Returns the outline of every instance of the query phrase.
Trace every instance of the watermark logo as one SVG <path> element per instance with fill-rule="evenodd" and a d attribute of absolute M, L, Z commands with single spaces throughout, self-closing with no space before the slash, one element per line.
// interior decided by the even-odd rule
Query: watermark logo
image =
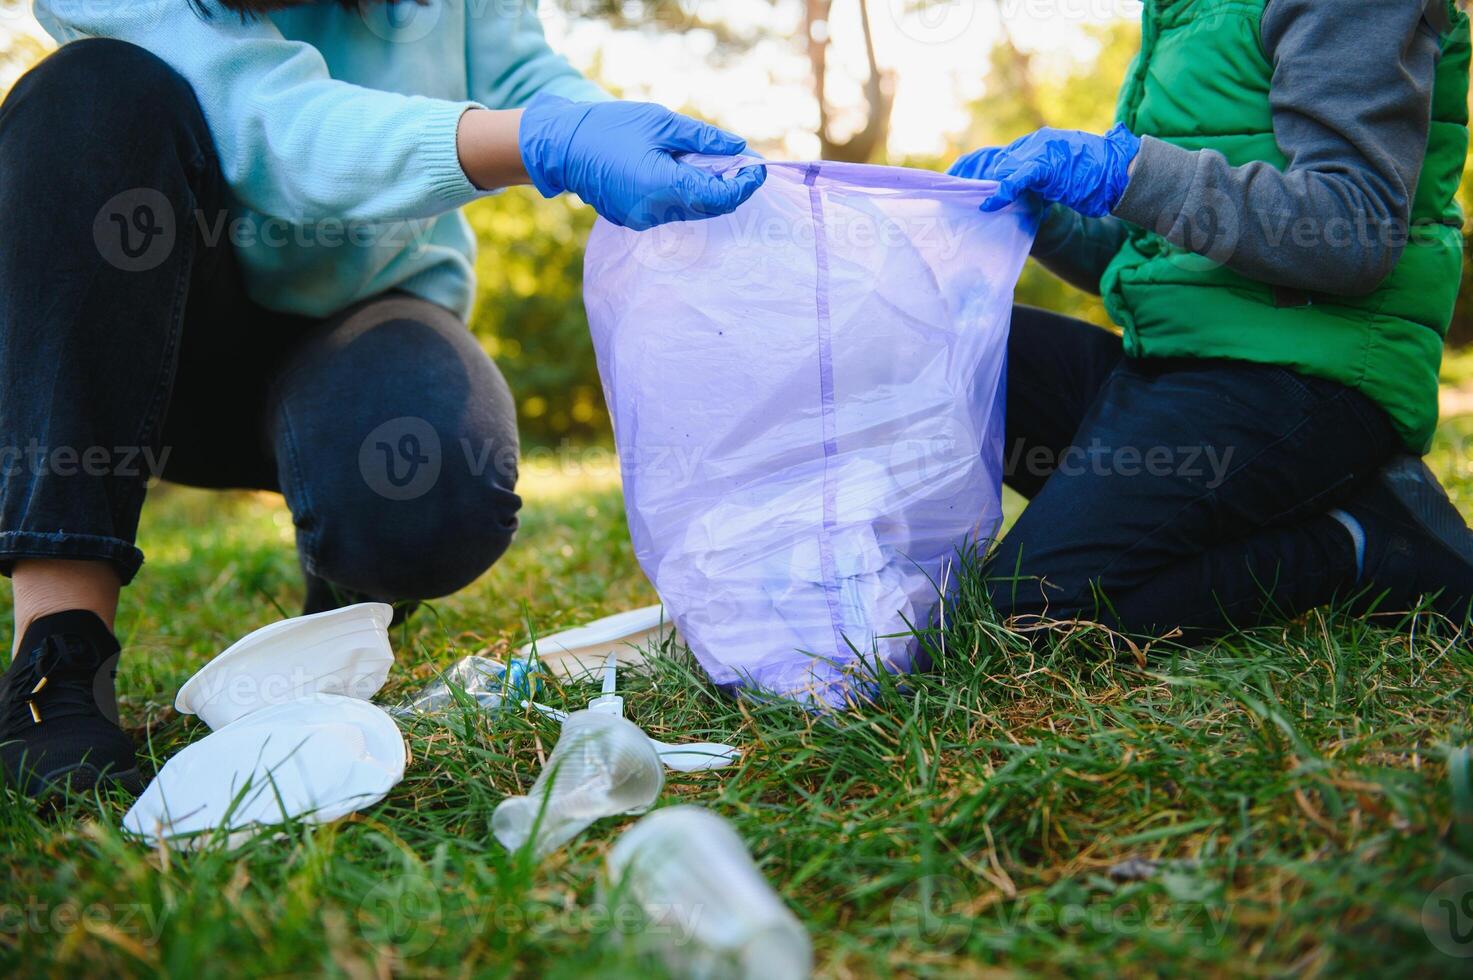
<path fill-rule="evenodd" d="M 122 192 L 109 199 L 96 214 L 93 227 L 94 242 L 104 260 L 119 270 L 127 272 L 143 272 L 158 268 L 172 252 L 176 237 L 176 219 L 172 205 L 164 194 L 154 188 L 134 188 Z"/>
<path fill-rule="evenodd" d="M 1422 923 L 1424 931 L 1432 945 L 1447 956 L 1462 959 L 1473 958 L 1473 874 L 1456 877 L 1444 882 L 1429 894 L 1422 908 Z"/>
<path fill-rule="evenodd" d="M 1235 254 L 1243 236 L 1242 207 L 1219 188 L 1208 192 L 1195 211 L 1181 216 L 1178 231 L 1185 249 L 1179 248 L 1168 251 L 1168 261 L 1183 271 L 1197 273 L 1214 271 L 1227 263 Z"/>
<path fill-rule="evenodd" d="M 920 43 L 935 45 L 946 44 L 961 38 L 973 26 L 979 5 L 975 0 L 888 0 L 888 9 L 894 23 L 902 34 Z"/>
<path fill-rule="evenodd" d="M 435 887 L 424 878 L 408 875 L 402 875 L 376 884 L 364 897 L 357 910 L 358 926 L 363 937 L 375 945 L 392 945 L 401 956 L 413 956 L 425 952 L 434 944 L 442 914 L 441 899 Z"/>
<path fill-rule="evenodd" d="M 441 19 L 444 0 L 431 0 L 421 3 L 416 0 L 396 0 L 398 2 L 366 4 L 360 6 L 360 15 L 369 31 L 383 40 L 397 44 L 409 44 L 422 40 L 433 32 Z"/>
<path fill-rule="evenodd" d="M 441 471 L 442 455 L 439 435 L 429 422 L 420 417 L 399 417 L 381 424 L 364 439 L 359 452 L 359 467 L 364 480 L 374 492 L 390 500 L 405 501 L 420 498 L 436 485 Z"/>
<path fill-rule="evenodd" d="M 631 255 L 638 264 L 651 272 L 668 275 L 683 273 L 702 261 L 706 254 L 709 232 L 708 221 L 674 222 L 660 225 L 634 236 Z"/>
<path fill-rule="evenodd" d="M 888 459 L 888 472 L 895 485 L 912 497 L 926 499 L 956 494 L 955 480 L 972 473 L 972 467 L 982 459 L 978 432 L 954 416 L 938 415 L 919 421 L 891 446 Z"/>
<path fill-rule="evenodd" d="M 932 875 L 921 878 L 904 888 L 891 904 L 890 917 L 892 929 L 899 935 L 907 937 L 914 946 L 938 953 L 954 953 L 963 946 L 973 931 L 973 919 L 962 911 L 971 898 L 971 892 L 963 882 L 956 878 L 944 875 Z"/>

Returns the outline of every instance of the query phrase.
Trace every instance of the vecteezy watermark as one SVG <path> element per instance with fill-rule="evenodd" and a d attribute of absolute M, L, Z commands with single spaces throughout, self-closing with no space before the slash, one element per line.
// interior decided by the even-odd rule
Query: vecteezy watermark
<path fill-rule="evenodd" d="M 57 903 L 45 902 L 33 896 L 22 903 L 0 902 L 0 937 L 18 937 L 24 934 L 46 937 L 54 941 L 78 932 L 123 934 L 146 946 L 152 946 L 160 940 L 165 916 L 164 911 L 144 902 L 113 904 L 95 902 L 83 904 L 68 900 Z"/>
<path fill-rule="evenodd" d="M 1099 22 L 1122 18 L 1139 21 L 1142 13 L 1143 0 L 998 0 L 1000 16 L 1009 21 L 1024 17 L 1042 21 Z"/>
<path fill-rule="evenodd" d="M 93 225 L 94 242 L 102 259 L 123 272 L 149 272 L 161 266 L 172 254 L 181 236 L 192 236 L 210 249 L 224 242 L 242 250 L 261 249 L 331 250 L 346 248 L 377 248 L 412 251 L 424 248 L 436 228 L 437 217 L 388 221 L 360 221 L 333 217 L 297 221 L 247 212 L 233 213 L 223 210 L 211 213 L 197 208 L 180 216 L 166 195 L 154 188 L 138 187 L 114 195 L 96 213 Z M 378 5 L 368 9 L 415 5 L 407 0 L 404 4 Z"/>
<path fill-rule="evenodd" d="M 886 0 L 887 11 L 899 32 L 904 36 L 923 44 L 940 45 L 956 41 L 970 30 L 977 17 L 977 10 L 982 4 L 977 0 Z"/>
<path fill-rule="evenodd" d="M 140 187 L 126 190 L 110 198 L 96 214 L 93 226 L 93 238 L 100 255 L 110 264 L 124 272 L 144 272 L 157 268 L 172 253 L 177 235 L 175 210 L 167 197 L 154 188 Z"/>
<path fill-rule="evenodd" d="M 412 875 L 400 875 L 377 884 L 362 898 L 357 910 L 359 929 L 365 939 L 377 946 L 393 945 L 402 956 L 413 956 L 426 951 L 434 944 L 442 919 L 442 904 L 439 892 L 428 879 Z"/>
<path fill-rule="evenodd" d="M 542 939 L 557 935 L 576 935 L 582 937 L 639 937 L 678 947 L 692 943 L 705 910 L 700 904 L 641 907 L 629 901 L 596 901 L 582 905 L 500 902 L 449 908 L 434 884 L 424 876 L 400 875 L 376 884 L 358 904 L 357 919 L 360 935 L 375 945 L 393 945 L 403 957 L 427 951 L 443 930 L 470 931 L 479 934 L 490 931 Z"/>
<path fill-rule="evenodd" d="M 1058 473 L 1068 477 L 1087 475 L 1133 477 L 1144 475 L 1161 478 L 1172 477 L 1204 481 L 1205 489 L 1215 489 L 1222 485 L 1230 470 L 1235 453 L 1235 447 L 1195 446 L 1108 446 L 1100 438 L 1093 438 L 1088 446 L 1072 446 L 1060 451 L 1044 446 L 1029 446 L 1022 440 L 1016 440 L 1005 456 L 1005 472 L 1043 477 Z"/>
<path fill-rule="evenodd" d="M 1434 947 L 1447 956 L 1462 959 L 1473 958 L 1473 873 L 1449 879 L 1430 892 L 1423 905 L 1421 919 L 1425 934 Z"/>
<path fill-rule="evenodd" d="M 417 417 L 401 417 L 386 421 L 371 431 L 362 442 L 359 453 L 359 466 L 362 477 L 374 492 L 388 499 L 400 501 L 417 499 L 430 491 L 438 482 L 442 464 L 442 449 L 439 434 L 427 420 Z"/>
<path fill-rule="evenodd" d="M 764 284 L 794 273 L 792 265 L 795 252 L 811 259 L 821 236 L 831 252 L 878 250 L 898 255 L 923 254 L 939 261 L 952 261 L 979 238 L 970 210 L 936 214 L 894 214 L 870 207 L 825 207 L 821 225 L 807 209 L 791 215 L 745 207 L 714 221 L 670 222 L 633 236 L 630 252 L 635 261 L 653 273 L 679 275 L 702 261 L 714 262 L 724 288 L 734 290 Z"/>
<path fill-rule="evenodd" d="M 1214 945 L 1223 941 L 1232 911 L 1229 907 L 1193 902 L 1148 905 L 1103 895 L 1077 902 L 1021 901 L 989 903 L 989 911 L 979 914 L 972 905 L 983 889 L 975 881 L 948 875 L 932 875 L 919 878 L 902 889 L 892 902 L 890 912 L 891 929 L 917 949 L 949 954 L 961 949 L 978 930 L 992 930 L 1012 934 L 1023 932 L 1055 934 L 1082 931 L 1103 935 L 1133 936 L 1149 932 L 1168 932 L 1195 935 Z"/>
<path fill-rule="evenodd" d="M 297 665 L 288 670 L 272 671 L 203 671 L 191 681 L 190 701 L 198 713 L 204 715 L 209 723 L 215 724 L 215 718 L 245 713 L 231 709 L 253 710 L 259 706 L 279 703 L 299 697 L 309 691 L 360 698 L 363 691 L 375 689 L 383 680 L 372 667 L 326 676 L 306 666 Z M 111 675 L 99 670 L 99 680 L 96 685 L 97 693 L 112 693 Z"/>
<path fill-rule="evenodd" d="M 359 15 L 370 32 L 386 41 L 399 44 L 413 43 L 429 36 L 439 24 L 446 0 L 428 0 L 422 3 L 415 0 L 400 2 L 360 4 L 358 8 Z M 504 6 L 504 0 L 470 0 L 471 6 L 498 1 Z"/>
<path fill-rule="evenodd" d="M 699 471 L 706 456 L 704 447 L 643 445 L 616 450 L 598 445 L 581 445 L 565 440 L 557 446 L 535 446 L 522 455 L 515 443 L 459 437 L 447 447 L 434 427 L 422 417 L 401 417 L 379 424 L 364 438 L 359 449 L 359 472 L 372 491 L 392 500 L 414 500 L 429 492 L 448 471 L 461 472 L 475 480 L 492 473 L 506 487 L 514 483 L 522 463 L 548 469 L 566 478 L 618 479 L 621 475 L 663 482 L 690 482 Z"/>
<path fill-rule="evenodd" d="M 914 947 L 941 953 L 954 953 L 963 946 L 974 930 L 976 922 L 966 909 L 974 893 L 960 879 L 945 875 L 933 875 L 920 878 L 905 887 L 891 903 L 890 914 L 891 928 L 896 934 L 907 938 Z"/>
<path fill-rule="evenodd" d="M 1380 259 L 1390 271 L 1391 262 L 1406 249 L 1446 247 L 1446 236 L 1432 233 L 1441 226 L 1434 222 L 1409 222 L 1400 218 L 1384 219 L 1366 211 L 1333 215 L 1297 215 L 1288 211 L 1256 208 L 1220 189 L 1210 189 L 1188 210 L 1169 216 L 1162 225 L 1151 229 L 1174 245 L 1164 253 L 1167 261 L 1187 272 L 1209 271 L 1232 263 L 1246 242 L 1251 242 L 1258 253 L 1315 253 L 1321 256 L 1341 256 L 1347 277 Z"/>
<path fill-rule="evenodd" d="M 953 415 L 937 414 L 911 424 L 901 437 L 891 443 L 886 461 L 886 471 L 893 484 L 911 499 L 932 499 L 964 492 L 967 488 L 958 481 L 972 482 L 983 455 L 980 439 L 983 434 L 975 424 L 970 424 Z"/>
<path fill-rule="evenodd" d="M 173 447 L 103 446 L 78 447 L 69 445 L 47 446 L 34 437 L 24 446 L 0 446 L 0 475 L 8 478 L 22 475 L 70 477 L 76 476 L 157 479 L 162 477 Z"/>

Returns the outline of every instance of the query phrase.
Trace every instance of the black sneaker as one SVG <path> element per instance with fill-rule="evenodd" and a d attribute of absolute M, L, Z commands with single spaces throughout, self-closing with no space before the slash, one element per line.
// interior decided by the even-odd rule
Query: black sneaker
<path fill-rule="evenodd" d="M 1473 533 L 1435 476 L 1419 458 L 1403 455 L 1386 466 L 1372 483 L 1344 509 L 1361 523 L 1366 535 L 1364 580 L 1372 599 L 1380 597 L 1381 608 L 1396 612 L 1411 608 L 1424 597 L 1431 597 L 1433 607 L 1459 627 L 1467 625 L 1473 594 Z"/>
<path fill-rule="evenodd" d="M 142 788 L 133 741 L 120 729 L 113 683 L 121 646 L 100 618 L 91 612 L 74 610 L 45 616 L 31 624 L 8 671 L 0 679 L 0 778 L 30 796 L 41 796 L 58 789 L 87 790 L 101 782 L 110 782 L 136 793 Z"/>

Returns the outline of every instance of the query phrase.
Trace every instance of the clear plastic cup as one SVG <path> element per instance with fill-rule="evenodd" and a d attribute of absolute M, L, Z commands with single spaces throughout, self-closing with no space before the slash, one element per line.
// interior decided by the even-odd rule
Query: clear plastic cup
<path fill-rule="evenodd" d="M 661 958 L 675 976 L 698 978 L 742 978 L 746 980 L 793 980 L 810 976 L 813 967 L 812 946 L 805 930 L 760 873 L 740 837 L 728 822 L 710 811 L 697 806 L 674 806 L 648 814 L 620 837 L 607 855 L 609 878 L 615 900 L 635 904 L 644 914 L 644 926 L 638 934 L 639 946 Z"/>
<path fill-rule="evenodd" d="M 647 811 L 655 802 L 664 785 L 664 767 L 654 746 L 639 727 L 616 715 L 584 711 L 571 713 L 563 723 L 562 734 L 528 795 L 503 799 L 492 815 L 492 832 L 507 849 L 517 851 L 535 836 L 534 853 L 540 858 L 565 843 L 599 818 Z"/>

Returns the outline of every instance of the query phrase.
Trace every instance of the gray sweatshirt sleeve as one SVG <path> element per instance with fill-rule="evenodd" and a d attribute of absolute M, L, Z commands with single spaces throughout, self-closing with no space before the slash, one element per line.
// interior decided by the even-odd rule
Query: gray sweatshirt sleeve
<path fill-rule="evenodd" d="M 1062 205 L 1049 206 L 1044 216 L 1031 255 L 1052 273 L 1078 289 L 1097 294 L 1100 290 L 1100 281 L 1105 269 L 1123 245 L 1127 234 L 1127 226 L 1121 219 L 1110 217 L 1099 219 L 1088 218 Z"/>
<path fill-rule="evenodd" d="M 1283 172 L 1263 162 L 1233 168 L 1219 152 L 1186 150 L 1146 136 L 1115 216 L 1157 232 L 1174 244 L 1208 256 L 1247 277 L 1293 290 L 1353 296 L 1372 293 L 1393 270 L 1404 248 L 1411 208 L 1428 141 L 1433 83 L 1441 45 L 1435 29 L 1426 21 L 1427 0 L 1269 0 L 1262 24 L 1263 43 L 1275 68 L 1270 95 L 1276 140 L 1289 161 Z"/>

